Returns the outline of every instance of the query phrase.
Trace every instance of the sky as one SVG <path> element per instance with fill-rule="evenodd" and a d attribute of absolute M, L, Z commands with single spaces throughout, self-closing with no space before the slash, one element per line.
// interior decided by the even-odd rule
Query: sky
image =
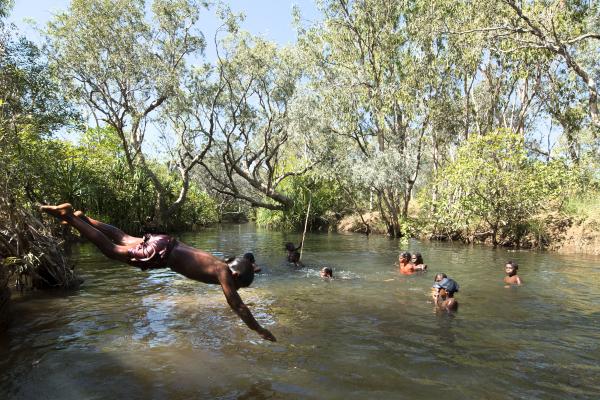
<path fill-rule="evenodd" d="M 282 46 L 296 42 L 296 32 L 292 24 L 292 9 L 295 5 L 300 9 L 303 25 L 308 25 L 312 21 L 316 21 L 319 15 L 314 0 L 235 0 L 227 1 L 223 0 L 224 4 L 228 5 L 234 13 L 244 12 L 245 18 L 241 25 L 242 29 L 254 34 L 260 35 Z M 15 0 L 7 21 L 17 26 L 18 30 L 30 40 L 39 44 L 43 41 L 39 31 L 58 13 L 68 9 L 71 0 Z M 216 58 L 216 52 L 212 45 L 214 33 L 221 23 L 216 14 L 216 8 L 214 7 L 210 10 L 204 10 L 201 16 L 199 25 L 206 38 L 207 46 L 205 53 L 208 61 L 213 62 Z M 76 141 L 76 133 L 62 131 L 57 133 L 60 138 Z M 158 133 L 155 127 L 148 126 L 150 137 L 157 137 Z"/>
<path fill-rule="evenodd" d="M 292 23 L 292 7 L 296 4 L 300 9 L 303 20 L 314 21 L 319 16 L 314 0 L 232 0 L 223 2 L 229 6 L 234 13 L 242 12 L 247 16 L 242 24 L 242 28 L 254 34 L 258 34 L 281 45 L 295 42 L 296 35 Z M 43 28 L 48 21 L 58 12 L 67 10 L 70 0 L 16 0 L 8 20 L 13 23 L 31 40 L 38 43 L 42 39 L 30 22 L 35 22 L 38 28 Z M 205 11 L 205 15 L 201 20 L 201 28 L 209 41 L 217 27 L 218 21 L 213 10 Z"/>
<path fill-rule="evenodd" d="M 262 36 L 281 45 L 294 43 L 296 39 L 296 32 L 292 25 L 292 9 L 294 5 L 299 7 L 304 25 L 309 25 L 319 19 L 319 14 L 314 0 L 223 0 L 235 13 L 244 12 L 245 20 L 241 25 L 242 29 Z M 13 9 L 7 21 L 14 23 L 30 40 L 39 43 L 43 40 L 37 30 L 45 26 L 48 21 L 58 12 L 67 10 L 71 0 L 15 0 Z M 204 11 L 200 21 L 200 28 L 205 35 L 207 42 L 206 56 L 208 61 L 212 62 L 216 59 L 215 50 L 212 45 L 212 38 L 220 22 L 215 13 L 216 8 L 214 6 L 212 10 Z M 538 131 L 546 132 L 550 129 L 547 123 Z M 552 143 L 556 138 L 556 132 L 552 135 Z"/>

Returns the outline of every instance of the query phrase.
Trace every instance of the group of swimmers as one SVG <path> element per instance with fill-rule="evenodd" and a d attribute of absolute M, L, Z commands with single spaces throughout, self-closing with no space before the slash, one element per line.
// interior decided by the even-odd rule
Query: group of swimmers
<path fill-rule="evenodd" d="M 456 311 L 458 308 L 458 303 L 454 297 L 454 294 L 459 291 L 459 286 L 457 282 L 449 277 L 444 273 L 437 273 L 434 278 L 434 283 L 432 287 L 432 296 L 436 309 L 447 311 Z M 398 261 L 399 271 L 403 274 L 414 274 L 415 272 L 427 270 L 427 266 L 424 262 L 421 254 L 416 252 L 411 255 L 409 252 L 401 252 Z M 517 275 L 518 265 L 515 261 L 510 260 L 505 263 L 505 275 L 504 282 L 507 287 L 514 285 L 521 285 L 523 280 Z"/>
<path fill-rule="evenodd" d="M 432 296 L 436 309 L 447 311 L 456 311 L 458 308 L 458 301 L 454 298 L 454 294 L 459 291 L 459 285 L 454 279 L 450 278 L 444 273 L 437 273 L 434 277 L 434 283 L 432 287 Z M 407 275 L 427 271 L 428 266 L 424 262 L 422 255 L 418 252 L 411 253 L 407 252 L 403 252 L 399 254 L 398 262 L 399 272 Z M 518 268 L 518 264 L 514 261 L 510 260 L 505 263 L 505 270 L 506 276 L 503 281 L 507 286 L 514 285 L 521 285 L 522 281 L 517 274 Z M 292 242 L 288 242 L 284 245 L 287 252 L 287 261 L 298 267 L 304 267 L 300 260 L 300 255 L 299 251 L 302 247 L 302 242 L 296 247 Z M 333 278 L 333 270 L 329 267 L 323 267 L 320 272 L 321 277 L 327 279 Z"/>
<path fill-rule="evenodd" d="M 255 273 L 260 271 L 251 252 L 243 256 L 222 259 L 202 250 L 187 245 L 168 235 L 147 233 L 142 237 L 134 237 L 113 226 L 89 217 L 79 210 L 74 210 L 70 203 L 65 203 L 57 206 L 43 205 L 40 209 L 78 230 L 80 234 L 94 244 L 105 256 L 139 268 L 143 270 L 168 267 L 172 270 L 190 279 L 209 284 L 219 284 L 230 307 L 250 329 L 256 331 L 264 340 L 277 341 L 272 333 L 257 322 L 237 292 L 239 288 L 251 286 Z M 458 284 L 444 274 L 436 274 L 433 287 L 436 306 L 448 310 L 455 310 L 459 305 L 453 297 L 458 290 Z M 428 270 L 419 253 L 412 254 L 402 253 L 399 259 L 401 272 L 408 273 Z M 518 265 L 511 261 L 506 264 L 506 274 L 505 283 L 509 285 L 514 284 L 520 285 L 522 282 L 516 273 Z M 302 243 L 297 247 L 288 242 L 285 247 L 288 253 L 288 261 L 302 267 L 300 251 Z M 321 277 L 328 279 L 333 278 L 333 270 L 329 267 L 324 267 L 320 272 Z"/>

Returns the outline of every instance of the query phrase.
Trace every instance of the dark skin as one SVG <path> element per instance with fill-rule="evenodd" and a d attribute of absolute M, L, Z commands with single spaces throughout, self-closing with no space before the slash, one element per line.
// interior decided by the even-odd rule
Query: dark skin
<path fill-rule="evenodd" d="M 412 274 L 416 272 L 417 271 L 422 271 L 428 268 L 424 265 L 417 266 L 411 263 L 411 259 L 400 254 L 399 259 L 399 269 L 402 274 Z"/>
<path fill-rule="evenodd" d="M 434 302 L 437 309 L 447 311 L 456 311 L 458 307 L 458 302 L 453 298 L 453 293 L 448 292 L 444 289 L 434 290 L 433 295 Z"/>
<path fill-rule="evenodd" d="M 416 254 L 413 254 L 411 257 L 410 265 L 412 265 L 415 272 L 416 271 L 424 271 L 427 269 L 427 265 L 422 263 L 418 258 Z"/>
<path fill-rule="evenodd" d="M 228 264 L 211 254 L 179 242 L 171 251 L 167 263 L 172 270 L 188 278 L 204 283 L 221 285 L 225 297 L 230 307 L 244 322 L 251 329 L 256 331 L 264 340 L 277 341 L 270 331 L 260 326 L 242 300 L 237 291 L 241 287 L 238 281 L 239 272 L 232 270 Z M 84 215 L 80 212 L 74 212 L 70 204 L 66 203 L 58 206 L 42 206 L 40 209 L 62 220 L 75 228 L 85 237 L 97 246 L 102 253 L 108 257 L 126 263 L 130 263 L 129 249 L 142 242 L 143 238 L 134 237 L 127 234 L 115 227 L 93 219 Z"/>
<path fill-rule="evenodd" d="M 293 264 L 297 267 L 301 267 L 305 266 L 301 263 L 300 258 L 300 253 L 298 252 L 302 247 L 303 244 L 302 241 L 298 247 L 293 247 L 295 246 L 291 243 L 287 243 L 286 245 L 286 249 L 288 252 L 288 257 L 287 255 L 288 262 L 295 263 Z"/>
<path fill-rule="evenodd" d="M 508 285 L 520 285 L 522 284 L 522 280 L 520 278 L 517 274 L 517 268 L 516 268 L 512 265 L 507 263 L 505 266 L 505 272 L 507 276 L 504 277 L 504 283 Z"/>

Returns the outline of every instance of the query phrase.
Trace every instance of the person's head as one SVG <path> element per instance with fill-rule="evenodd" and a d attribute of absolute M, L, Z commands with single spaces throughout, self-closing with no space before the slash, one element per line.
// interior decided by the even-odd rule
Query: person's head
<path fill-rule="evenodd" d="M 333 278 L 333 273 L 332 268 L 328 267 L 323 267 L 320 272 L 320 276 L 323 278 Z"/>
<path fill-rule="evenodd" d="M 515 261 L 509 260 L 505 265 L 505 273 L 509 276 L 513 276 L 517 274 L 518 269 L 518 265 Z"/>
<path fill-rule="evenodd" d="M 424 264 L 423 258 L 421 254 L 422 253 L 416 252 L 412 254 L 411 261 L 413 264 L 418 265 Z"/>
<path fill-rule="evenodd" d="M 254 268 L 255 272 L 259 272 L 261 270 L 256 263 L 253 253 L 249 252 L 243 255 L 243 258 L 247 260 L 251 263 L 253 268 Z"/>
<path fill-rule="evenodd" d="M 237 288 L 246 287 L 250 286 L 253 281 L 254 277 L 254 269 L 253 265 L 249 260 L 244 257 L 238 257 L 234 258 L 227 259 L 227 263 L 235 282 Z"/>
<path fill-rule="evenodd" d="M 399 256 L 399 262 L 403 264 L 406 264 L 410 262 L 411 258 L 411 254 L 408 252 L 401 252 Z"/>
<path fill-rule="evenodd" d="M 439 273 L 435 275 L 434 281 L 433 288 L 438 290 L 439 293 L 443 289 L 446 293 L 447 297 L 453 297 L 453 294 L 459 290 L 459 285 L 454 279 L 448 278 L 446 274 L 442 273 Z"/>
<path fill-rule="evenodd" d="M 292 252 L 290 251 L 294 251 L 296 249 L 293 243 L 291 242 L 287 242 L 285 245 L 286 250 Z"/>

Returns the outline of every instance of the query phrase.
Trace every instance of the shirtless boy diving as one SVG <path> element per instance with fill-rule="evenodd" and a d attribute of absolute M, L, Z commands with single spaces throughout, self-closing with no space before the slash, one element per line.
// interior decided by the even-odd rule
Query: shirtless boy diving
<path fill-rule="evenodd" d="M 184 244 L 167 235 L 160 235 L 148 234 L 142 238 L 130 236 L 114 226 L 95 220 L 78 211 L 74 212 L 73 208 L 70 204 L 66 203 L 56 206 L 41 206 L 41 210 L 62 220 L 75 228 L 87 239 L 97 246 L 105 256 L 143 269 L 168 267 L 172 270 L 190 279 L 209 284 L 220 284 L 228 304 L 250 329 L 255 330 L 264 340 L 277 341 L 270 331 L 262 327 L 256 320 L 237 292 L 240 287 L 247 287 L 252 283 L 254 276 L 254 269 L 252 263 L 247 258 L 236 258 L 227 263 L 209 253 Z"/>

